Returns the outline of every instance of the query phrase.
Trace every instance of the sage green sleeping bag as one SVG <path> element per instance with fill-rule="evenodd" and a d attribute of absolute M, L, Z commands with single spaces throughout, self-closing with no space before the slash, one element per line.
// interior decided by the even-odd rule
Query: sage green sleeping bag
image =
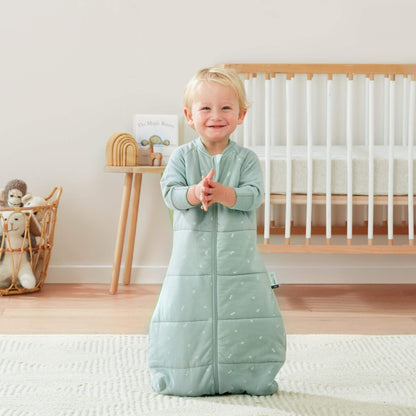
<path fill-rule="evenodd" d="M 277 391 L 277 384 L 274 378 L 285 360 L 286 340 L 283 322 L 267 273 L 256 247 L 256 208 L 261 204 L 263 197 L 262 171 L 257 157 L 253 152 L 230 141 L 222 155 L 210 156 L 199 138 L 178 148 L 172 154 L 161 181 L 162 193 L 167 206 L 174 210 L 174 234 L 172 254 L 167 273 L 149 330 L 148 360 L 153 387 L 158 393 L 186 396 L 194 396 L 230 393 L 246 393 L 254 395 L 268 395 Z M 214 180 L 234 188 L 237 196 L 235 205 L 229 208 L 217 203 L 210 206 L 206 212 L 199 206 L 191 206 L 185 197 L 189 186 L 200 182 L 202 175 L 206 176 L 211 168 L 215 169 Z"/>

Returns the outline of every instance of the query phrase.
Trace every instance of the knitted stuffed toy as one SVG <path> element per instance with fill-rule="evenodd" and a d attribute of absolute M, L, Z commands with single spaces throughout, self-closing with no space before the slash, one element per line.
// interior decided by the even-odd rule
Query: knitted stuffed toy
<path fill-rule="evenodd" d="M 4 200 L 4 205 L 14 208 L 23 206 L 22 198 L 26 194 L 27 186 L 25 182 L 21 180 L 17 179 L 13 179 L 7 183 L 5 189 L 0 191 L 0 199 Z"/>
<path fill-rule="evenodd" d="M 36 285 L 36 279 L 33 273 L 30 261 L 30 254 L 23 249 L 29 246 L 29 239 L 33 247 L 36 243 L 29 233 L 25 233 L 26 222 L 26 218 L 24 214 L 20 212 L 9 211 L 9 212 L 2 212 L 0 224 L 3 232 L 0 236 L 0 248 L 4 249 L 0 253 L 0 286 L 5 287 L 10 286 L 13 275 L 17 270 L 17 278 L 22 287 L 28 289 L 33 289 Z M 8 252 L 7 249 L 10 248 L 18 251 Z"/>

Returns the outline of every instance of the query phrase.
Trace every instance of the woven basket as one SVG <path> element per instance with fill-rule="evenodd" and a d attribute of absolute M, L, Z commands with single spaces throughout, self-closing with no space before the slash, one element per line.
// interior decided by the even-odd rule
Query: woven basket
<path fill-rule="evenodd" d="M 54 234 L 58 206 L 62 191 L 62 187 L 56 186 L 49 196 L 45 198 L 46 204 L 41 206 L 14 208 L 5 207 L 0 209 L 0 295 L 10 295 L 37 292 L 41 289 L 45 280 L 53 246 Z M 27 274 L 31 276 L 32 283 L 27 285 Z M 29 266 L 32 272 L 27 273 Z M 24 286 L 35 286 L 29 288 Z M 33 282 L 33 275 L 36 281 Z"/>

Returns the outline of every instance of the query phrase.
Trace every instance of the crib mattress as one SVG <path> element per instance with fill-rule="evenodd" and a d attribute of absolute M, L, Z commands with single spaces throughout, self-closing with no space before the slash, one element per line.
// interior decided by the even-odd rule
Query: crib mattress
<path fill-rule="evenodd" d="M 354 195 L 368 195 L 369 177 L 368 146 L 353 146 L 352 150 L 353 168 L 352 187 Z M 331 150 L 332 168 L 331 176 L 332 194 L 347 194 L 347 150 L 345 146 L 333 146 Z M 286 194 L 286 146 L 272 146 L 271 151 L 271 194 Z M 307 194 L 307 146 L 292 146 L 292 193 L 301 194 Z M 408 195 L 408 148 L 404 146 L 395 146 L 393 154 L 393 172 L 394 180 L 393 191 L 395 195 Z M 374 149 L 374 195 L 388 195 L 388 157 L 389 151 L 388 146 L 376 145 Z M 312 192 L 316 194 L 326 194 L 326 146 L 312 146 L 313 171 Z M 264 171 L 265 159 L 264 146 L 257 147 L 250 147 L 257 153 Z M 413 191 L 416 195 L 416 152 L 413 148 Z"/>

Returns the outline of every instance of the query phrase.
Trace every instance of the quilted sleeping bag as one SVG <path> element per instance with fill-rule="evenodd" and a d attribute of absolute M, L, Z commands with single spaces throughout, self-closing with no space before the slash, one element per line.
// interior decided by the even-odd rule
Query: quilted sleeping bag
<path fill-rule="evenodd" d="M 274 378 L 285 361 L 286 339 L 283 321 L 264 265 L 256 247 L 256 208 L 261 204 L 263 197 L 262 171 L 257 156 L 251 151 L 231 141 L 221 155 L 210 156 L 199 138 L 176 149 L 171 156 L 161 181 L 162 193 L 167 206 L 174 210 L 174 232 L 172 253 L 166 277 L 149 328 L 148 360 L 153 388 L 159 393 L 184 396 L 194 396 L 230 393 L 246 393 L 254 395 L 268 395 L 277 391 L 277 384 Z M 230 208 L 217 203 L 210 206 L 206 212 L 199 206 L 191 206 L 185 197 L 189 186 L 200 182 L 202 175 L 206 176 L 211 168 L 215 169 L 214 180 L 235 189 L 237 199 L 235 205 Z"/>

